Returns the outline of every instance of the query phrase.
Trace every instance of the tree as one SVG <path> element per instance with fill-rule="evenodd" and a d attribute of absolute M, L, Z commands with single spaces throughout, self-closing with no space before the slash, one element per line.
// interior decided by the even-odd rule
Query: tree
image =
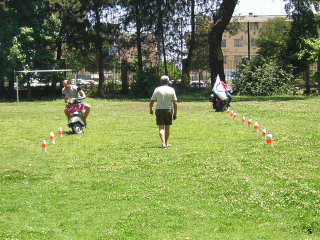
<path fill-rule="evenodd" d="M 203 70 L 204 71 L 210 71 L 209 60 L 209 46 L 208 44 L 209 22 L 206 15 L 197 16 L 196 21 L 195 45 L 193 58 L 191 62 L 191 69 L 194 71 L 198 71 L 200 76 Z"/>
<path fill-rule="evenodd" d="M 235 7 L 239 0 L 223 0 L 219 7 L 217 11 L 214 12 L 212 17 L 213 21 L 209 34 L 208 40 L 209 44 L 209 60 L 211 71 L 211 84 L 213 87 L 216 78 L 219 73 L 219 75 L 221 80 L 225 82 L 225 78 L 223 62 L 223 54 L 221 48 L 222 35 L 226 28 L 229 23 L 234 11 Z"/>
<path fill-rule="evenodd" d="M 59 32 L 60 24 L 59 20 L 50 12 L 48 2 L 44 1 L 28 0 L 22 4 L 18 1 L 5 1 L 1 9 L 6 17 L 6 20 L 9 27 L 7 31 L 3 31 L 9 35 L 7 36 L 0 37 L 1 47 L 4 42 L 7 47 L 0 49 L 6 54 L 0 68 L 5 67 L 2 75 L 8 79 L 9 79 L 9 92 L 13 92 L 14 78 L 13 70 L 22 70 L 34 68 L 51 68 L 55 67 L 54 53 L 57 39 L 57 32 Z M 23 63 L 17 61 L 23 59 Z M 4 19 L 0 18 L 2 23 Z M 16 55 L 11 51 L 15 51 Z M 2 80 L 4 78 L 0 76 Z M 8 58 L 7 56 L 12 56 Z"/>
<path fill-rule="evenodd" d="M 50 9 L 61 22 L 61 27 L 58 33 L 59 37 L 56 44 L 57 55 L 57 59 L 59 62 L 62 58 L 62 46 L 64 45 L 66 51 L 69 45 L 72 49 L 79 41 L 79 36 L 84 35 L 80 33 L 85 32 L 85 29 L 88 24 L 85 17 L 86 16 L 86 12 L 80 1 L 81 0 L 48 0 L 51 9 Z M 61 67 L 67 67 L 62 62 Z M 80 48 L 78 44 L 77 49 Z"/>
<path fill-rule="evenodd" d="M 307 49 L 303 49 L 299 54 L 299 58 L 303 58 L 308 60 L 310 64 L 316 62 L 317 64 L 317 70 L 316 77 L 318 85 L 318 94 L 320 94 L 320 52 L 320 40 L 318 39 L 307 39 L 309 40 L 305 40 L 305 45 L 309 48 Z"/>
<path fill-rule="evenodd" d="M 288 42 L 286 52 L 287 54 L 286 61 L 292 64 L 295 68 L 295 73 L 298 74 L 303 73 L 304 78 L 305 82 L 306 92 L 308 95 L 310 92 L 309 75 L 309 63 L 308 58 L 304 55 L 300 55 L 299 52 L 304 51 L 302 50 L 308 47 L 305 44 L 305 39 L 316 38 L 318 37 L 318 26 L 319 22 L 316 17 L 313 11 L 312 6 L 317 10 L 319 9 L 319 1 L 313 0 L 288 0 L 289 3 L 286 6 L 287 13 L 291 15 L 292 20 L 291 27 L 289 34 Z"/>
<path fill-rule="evenodd" d="M 186 77 L 189 81 L 190 77 L 189 75 L 191 62 L 192 59 L 195 46 L 195 27 L 196 29 L 195 22 L 195 0 L 191 0 L 190 2 L 191 8 L 191 34 L 190 39 L 188 45 L 188 53 L 187 57 L 183 63 L 183 78 Z"/>
<path fill-rule="evenodd" d="M 149 16 L 149 5 L 150 1 L 134 0 L 124 1 L 126 0 L 120 0 L 119 3 L 122 8 L 126 12 L 125 16 L 122 16 L 122 20 L 121 20 L 124 24 L 124 29 L 126 29 L 130 28 L 133 23 L 135 30 L 135 42 L 137 51 L 138 65 L 138 71 L 142 72 L 143 70 L 143 61 L 142 48 L 143 38 L 142 34 L 144 29 L 147 29 L 151 22 L 147 20 L 146 16 Z"/>
<path fill-rule="evenodd" d="M 112 7 L 114 4 L 114 0 L 81 0 L 83 6 L 86 8 L 88 20 L 90 24 L 89 29 L 89 35 L 92 39 L 92 43 L 95 44 L 90 46 L 95 46 L 96 54 L 96 58 L 98 67 L 99 77 L 99 82 L 97 96 L 102 96 L 102 86 L 104 82 L 104 58 L 106 57 L 105 52 L 103 49 L 103 44 L 106 40 L 107 30 L 107 26 L 102 20 L 105 15 L 107 9 Z"/>
<path fill-rule="evenodd" d="M 261 96 L 269 96 L 275 94 L 289 94 L 293 92 L 292 83 L 294 76 L 292 73 L 292 68 L 284 64 L 279 64 L 279 62 L 273 59 L 267 59 L 260 55 L 258 55 L 242 64 L 240 64 L 237 70 L 233 75 L 233 90 L 237 93 L 242 95 Z"/>
<path fill-rule="evenodd" d="M 277 59 L 283 59 L 284 55 L 286 55 L 285 51 L 287 48 L 287 41 L 288 41 L 291 24 L 284 18 L 279 17 L 275 17 L 265 22 L 259 30 L 259 33 L 257 41 L 257 45 L 259 49 L 257 53 L 265 57 L 269 57 Z"/>
<path fill-rule="evenodd" d="M 0 7 L 0 24 L 1 28 L 0 35 L 0 95 L 1 97 L 5 96 L 5 92 L 4 79 L 8 77 L 8 71 L 9 63 L 7 57 L 9 55 L 10 49 L 12 46 L 12 41 L 13 37 L 17 34 L 18 30 L 18 19 L 15 14 L 14 10 L 7 6 L 7 1 L 2 1 Z M 13 78 L 12 77 L 9 83 L 9 89 L 13 95 L 14 87 Z"/>
<path fill-rule="evenodd" d="M 167 8 L 166 4 L 170 5 L 171 1 L 153 0 L 145 1 L 139 0 L 121 1 L 119 3 L 127 14 L 121 19 L 124 24 L 124 29 L 128 31 L 132 30 L 130 34 L 131 40 L 135 39 L 135 47 L 137 50 L 137 64 L 136 73 L 134 74 L 135 80 L 134 87 L 130 89 L 136 94 L 141 96 L 148 95 L 150 86 L 154 86 L 153 80 L 155 75 L 160 73 L 153 73 L 154 69 L 148 67 L 146 60 L 151 52 L 150 49 L 143 48 L 142 45 L 151 47 L 156 40 L 157 44 L 157 55 L 159 59 L 163 56 L 166 62 L 165 39 L 165 23 L 168 12 L 164 10 Z M 123 47 L 128 49 L 133 46 L 129 45 Z M 123 42 L 129 43 L 133 41 L 128 40 Z M 135 34 L 131 34 L 134 30 Z M 151 83 L 145 81 L 147 80 Z"/>

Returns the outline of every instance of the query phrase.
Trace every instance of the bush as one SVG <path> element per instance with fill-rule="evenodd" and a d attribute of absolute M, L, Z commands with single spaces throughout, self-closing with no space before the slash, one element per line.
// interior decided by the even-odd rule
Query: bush
<path fill-rule="evenodd" d="M 240 65 L 237 70 L 233 75 L 233 89 L 237 94 L 241 95 L 264 96 L 269 96 L 275 94 L 293 94 L 293 87 L 292 83 L 294 79 L 294 76 L 292 72 L 292 68 L 288 67 L 284 67 L 276 61 L 272 60 L 267 60 L 260 56 L 255 56 L 252 60 Z"/>
<path fill-rule="evenodd" d="M 111 79 L 110 81 L 106 82 L 103 83 L 102 88 L 102 93 L 101 91 L 102 97 L 107 97 L 107 95 L 111 93 L 120 92 L 122 89 L 122 85 L 120 81 L 116 79 L 114 83 Z M 88 97 L 94 97 L 97 95 L 98 89 L 98 85 L 90 83 L 90 84 L 85 85 L 81 85 L 81 87 L 85 92 Z"/>
<path fill-rule="evenodd" d="M 152 94 L 154 90 L 158 85 L 159 87 L 159 81 L 160 81 L 159 77 L 156 73 L 151 70 L 150 70 L 143 72 L 139 73 L 135 73 L 134 76 L 135 81 L 132 83 L 131 88 L 131 92 L 137 97 L 151 97 Z"/>

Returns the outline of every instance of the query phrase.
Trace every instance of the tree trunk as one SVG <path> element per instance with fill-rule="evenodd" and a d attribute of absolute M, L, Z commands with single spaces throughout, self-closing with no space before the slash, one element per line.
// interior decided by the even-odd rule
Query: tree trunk
<path fill-rule="evenodd" d="M 199 89 L 201 86 L 201 80 L 202 72 L 204 71 L 200 71 L 199 74 Z"/>
<path fill-rule="evenodd" d="M 4 76 L 3 75 L 0 71 L 0 99 L 3 98 L 4 98 L 5 94 L 4 78 Z"/>
<path fill-rule="evenodd" d="M 160 43 L 161 40 L 162 53 L 164 62 L 165 74 L 166 75 L 168 75 L 167 63 L 166 58 L 166 54 L 164 37 L 163 24 L 163 15 L 162 6 L 163 2 L 162 0 L 158 0 L 157 3 L 157 10 L 158 14 L 157 25 L 157 29 L 156 34 L 158 37 L 158 39 L 162 39 L 158 42 Z M 162 55 L 160 54 L 159 54 L 160 56 Z M 160 48 L 160 45 L 159 46 Z M 160 53 L 160 50 L 159 51 Z"/>
<path fill-rule="evenodd" d="M 8 80 L 9 78 L 8 94 L 9 99 L 10 98 L 14 98 L 15 94 L 14 83 L 15 79 L 14 72 L 10 72 L 12 73 L 9 73 Z"/>
<path fill-rule="evenodd" d="M 99 82 L 97 96 L 100 97 L 102 96 L 102 88 L 104 81 L 104 77 L 103 58 L 103 40 L 101 34 L 101 29 L 100 14 L 99 9 L 96 8 L 95 10 L 96 22 L 96 28 L 97 46 L 97 50 L 98 66 L 99 78 Z"/>
<path fill-rule="evenodd" d="M 140 74 L 143 70 L 142 51 L 142 46 L 141 48 L 142 43 L 141 36 L 141 20 L 139 7 L 138 3 L 136 3 L 135 10 L 136 18 L 136 22 L 137 38 L 137 42 L 138 60 L 138 67 Z"/>
<path fill-rule="evenodd" d="M 165 71 L 165 75 L 168 75 L 167 63 L 166 56 L 165 45 L 164 38 L 163 29 L 161 32 L 162 45 L 162 49 L 164 62 Z"/>
<path fill-rule="evenodd" d="M 218 10 L 214 13 L 213 18 L 213 24 L 209 33 L 209 61 L 211 72 L 211 85 L 213 86 L 216 78 L 219 73 L 219 75 L 221 80 L 225 82 L 225 78 L 223 62 L 223 53 L 221 49 L 221 45 L 222 37 L 223 33 L 230 21 L 234 11 L 236 5 L 239 0 L 223 0 L 223 1 Z"/>
<path fill-rule="evenodd" d="M 305 71 L 303 75 L 304 75 L 305 85 L 306 90 L 305 91 L 306 94 L 309 95 L 311 91 L 310 86 L 310 73 L 309 64 L 306 69 L 305 70 Z"/>
<path fill-rule="evenodd" d="M 188 53 L 187 58 L 184 62 L 183 69 L 183 74 L 185 77 L 186 75 L 188 80 L 190 83 L 190 66 L 193 54 L 194 47 L 195 43 L 195 1 L 193 0 L 191 0 L 191 40 L 190 38 Z"/>
<path fill-rule="evenodd" d="M 27 99 L 30 100 L 32 99 L 32 94 L 31 93 L 32 89 L 31 91 L 30 81 L 28 79 L 27 86 Z"/>
<path fill-rule="evenodd" d="M 160 70 L 161 68 L 160 69 L 161 58 L 162 54 L 161 56 L 161 51 L 162 47 L 161 46 L 161 42 L 159 38 L 157 38 L 156 42 L 157 40 L 157 73 L 160 74 Z"/>
<path fill-rule="evenodd" d="M 317 64 L 317 74 L 318 72 L 317 76 L 318 90 L 318 96 L 320 93 L 320 59 L 318 59 Z"/>
<path fill-rule="evenodd" d="M 128 71 L 128 64 L 126 60 L 123 60 L 121 63 L 121 75 L 122 87 L 122 91 L 124 94 L 128 93 L 128 73 L 127 75 Z"/>
<path fill-rule="evenodd" d="M 61 60 L 62 54 L 62 43 L 60 40 L 57 44 L 57 57 L 56 57 L 58 61 Z"/>

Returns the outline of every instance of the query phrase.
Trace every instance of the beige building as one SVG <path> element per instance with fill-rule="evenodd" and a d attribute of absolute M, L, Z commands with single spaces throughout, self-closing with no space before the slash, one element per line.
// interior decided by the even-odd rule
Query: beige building
<path fill-rule="evenodd" d="M 274 15 L 258 15 L 250 14 L 246 16 L 234 16 L 231 21 L 236 21 L 241 23 L 241 29 L 236 35 L 232 35 L 228 32 L 223 33 L 222 41 L 221 45 L 224 56 L 224 64 L 226 76 L 227 79 L 231 77 L 231 73 L 235 70 L 238 63 L 244 58 L 248 58 L 249 54 L 251 56 L 256 55 L 258 49 L 256 45 L 256 41 L 258 37 L 259 30 L 264 23 L 269 19 L 277 17 L 281 17 L 286 18 L 286 16 Z"/>

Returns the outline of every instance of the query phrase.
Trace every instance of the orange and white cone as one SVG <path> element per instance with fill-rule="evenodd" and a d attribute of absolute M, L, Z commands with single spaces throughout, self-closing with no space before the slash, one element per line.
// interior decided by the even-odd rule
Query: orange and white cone
<path fill-rule="evenodd" d="M 242 123 L 245 124 L 246 119 L 244 115 L 242 118 Z"/>
<path fill-rule="evenodd" d="M 234 111 L 231 111 L 231 112 L 230 116 L 233 117 L 234 115 Z"/>
<path fill-rule="evenodd" d="M 46 152 L 46 143 L 45 138 L 43 138 L 42 145 L 42 152 Z"/>
<path fill-rule="evenodd" d="M 251 126 L 252 121 L 250 117 L 248 120 L 248 127 L 252 127 Z"/>
<path fill-rule="evenodd" d="M 266 139 L 266 134 L 267 136 L 266 132 L 267 132 L 265 128 L 263 128 L 262 133 L 262 138 L 265 139 Z"/>
<path fill-rule="evenodd" d="M 228 108 L 226 111 L 227 115 L 228 114 L 230 113 L 230 109 Z"/>
<path fill-rule="evenodd" d="M 50 133 L 50 144 L 55 144 L 55 136 L 52 130 Z"/>
<path fill-rule="evenodd" d="M 236 119 L 237 115 L 237 114 L 238 113 L 234 112 L 233 118 Z"/>
<path fill-rule="evenodd" d="M 258 132 L 259 130 L 259 124 L 257 120 L 256 119 L 254 126 L 254 132 Z"/>
<path fill-rule="evenodd" d="M 62 137 L 62 129 L 63 128 L 59 127 L 58 132 L 59 136 Z"/>
<path fill-rule="evenodd" d="M 268 133 L 266 137 L 267 146 L 268 145 L 273 146 L 273 137 L 271 133 Z"/>

